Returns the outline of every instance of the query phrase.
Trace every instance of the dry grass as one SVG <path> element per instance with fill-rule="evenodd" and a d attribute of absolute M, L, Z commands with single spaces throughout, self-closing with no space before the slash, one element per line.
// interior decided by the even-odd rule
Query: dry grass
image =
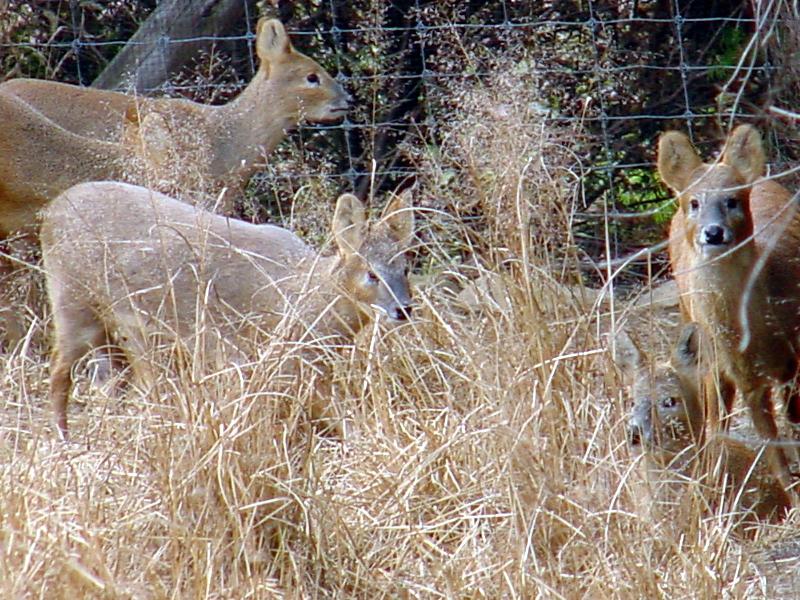
<path fill-rule="evenodd" d="M 640 598 L 777 597 L 775 557 L 796 560 L 788 541 L 795 515 L 784 529 L 764 527 L 752 541 L 730 535 L 731 518 L 706 512 L 688 484 L 672 510 L 652 506 L 646 480 L 625 445 L 627 398 L 604 345 L 612 304 L 575 285 L 569 218 L 577 174 L 565 132 L 545 130 L 540 122 L 519 130 L 507 118 L 535 119 L 530 113 L 501 109 L 498 127 L 464 103 L 445 157 L 419 155 L 421 204 L 428 209 L 422 233 L 425 272 L 417 277 L 419 309 L 413 323 L 384 333 L 378 328 L 363 332 L 354 346 L 337 353 L 334 398 L 353 425 L 342 441 L 319 433 L 304 417 L 310 387 L 302 381 L 288 395 L 270 379 L 274 371 L 268 350 L 249 367 L 203 371 L 177 360 L 146 389 L 134 385 L 117 397 L 80 379 L 69 414 L 73 442 L 59 443 L 45 406 L 47 359 L 24 345 L 2 357 L 3 417 L 0 480 L 0 597 L 265 598 Z M 672 314 L 644 314 L 650 332 L 668 340 Z M 455 206 L 488 216 L 479 228 L 466 229 Z M 613 304 L 615 321 L 627 315 L 628 303 Z M 477 119 L 484 132 L 470 136 L 469 119 Z M 490 104 L 497 88 L 488 88 L 484 101 Z M 444 176 L 459 163 L 470 169 Z"/>

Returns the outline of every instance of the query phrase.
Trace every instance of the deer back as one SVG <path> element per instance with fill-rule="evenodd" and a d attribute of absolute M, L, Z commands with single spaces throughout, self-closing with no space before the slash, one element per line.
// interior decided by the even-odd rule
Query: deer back
<path fill-rule="evenodd" d="M 352 336 L 377 308 L 399 321 L 407 317 L 410 301 L 403 251 L 408 241 L 405 230 L 396 236 L 385 230 L 390 225 L 380 224 L 369 230 L 360 201 L 348 194 L 339 198 L 333 229 L 340 250 L 334 255 L 322 256 L 288 230 L 270 225 L 256 225 L 212 214 L 142 187 L 114 182 L 81 183 L 60 195 L 43 213 L 41 235 L 49 285 L 65 288 L 68 295 L 107 316 L 109 331 L 131 322 L 139 326 L 143 314 L 154 328 L 194 333 L 199 305 L 207 316 L 227 333 L 245 321 L 268 332 L 289 316 L 320 330 Z M 401 217 L 410 225 L 410 212 Z M 352 244 L 343 247 L 344 237 Z"/>

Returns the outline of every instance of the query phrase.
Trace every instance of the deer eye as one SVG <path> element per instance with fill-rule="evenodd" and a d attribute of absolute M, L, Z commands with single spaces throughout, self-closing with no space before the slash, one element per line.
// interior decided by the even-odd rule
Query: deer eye
<path fill-rule="evenodd" d="M 726 207 L 731 210 L 733 210 L 737 208 L 739 204 L 737 198 L 733 197 L 730 197 L 726 199 Z"/>
<path fill-rule="evenodd" d="M 376 283 L 379 279 L 377 274 L 374 271 L 370 270 L 367 273 L 367 280 L 371 283 Z"/>
<path fill-rule="evenodd" d="M 306 79 L 308 83 L 315 86 L 319 85 L 320 81 L 319 76 L 315 73 L 311 73 L 307 75 Z"/>
<path fill-rule="evenodd" d="M 668 397 L 661 400 L 661 405 L 663 408 L 667 408 L 667 409 L 675 407 L 678 403 L 678 402 L 677 398 L 673 397 Z"/>
<path fill-rule="evenodd" d="M 690 208 L 693 212 L 699 210 L 700 204 L 698 199 L 692 198 L 690 202 Z"/>

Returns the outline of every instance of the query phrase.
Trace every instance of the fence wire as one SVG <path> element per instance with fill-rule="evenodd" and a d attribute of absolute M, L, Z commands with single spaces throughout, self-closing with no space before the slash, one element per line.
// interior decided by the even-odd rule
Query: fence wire
<path fill-rule="evenodd" d="M 334 0 L 317 7 L 327 15 L 309 28 L 302 19 L 287 22 L 287 30 L 298 47 L 319 61 L 322 48 L 326 64 L 348 90 L 373 94 L 373 109 L 350 114 L 341 124 L 315 127 L 305 136 L 338 134 L 338 169 L 325 175 L 353 189 L 366 189 L 365 181 L 394 183 L 415 177 L 414 167 L 393 157 L 390 146 L 401 143 L 406 135 L 424 129 L 425 139 L 436 139 L 438 113 L 430 105 L 433 98 L 459 81 L 472 82 L 493 76 L 493 70 L 477 60 L 474 68 L 450 68 L 440 55 L 445 39 L 455 44 L 484 40 L 501 55 L 511 43 L 532 41 L 531 48 L 541 48 L 551 39 L 552 54 L 529 62 L 530 72 L 557 87 L 562 80 L 572 87 L 572 105 L 561 104 L 557 98 L 542 98 L 542 113 L 547 123 L 585 126 L 595 138 L 583 172 L 589 186 L 583 195 L 588 200 L 577 218 L 596 219 L 599 215 L 588 208 L 600 197 L 606 204 L 605 215 L 631 216 L 631 206 L 620 200 L 627 172 L 652 169 L 653 145 L 660 130 L 683 129 L 694 139 L 698 131 L 724 130 L 735 120 L 750 119 L 767 128 L 777 122 L 787 138 L 795 125 L 770 115 L 763 98 L 777 100 L 767 92 L 780 69 L 772 62 L 769 47 L 778 30 L 795 31 L 791 10 L 780 12 L 781 2 L 741 4 L 741 8 L 726 15 L 697 17 L 686 13 L 692 2 L 670 0 L 667 17 L 647 8 L 651 3 L 619 2 L 629 13 L 623 18 L 609 9 L 609 4 L 591 0 L 571 19 L 558 12 L 558 2 L 548 2 L 550 18 L 524 18 L 519 3 L 502 1 L 480 22 L 459 19 L 459 8 L 452 8 L 449 19 L 442 19 L 442 8 L 420 0 L 407 1 L 408 14 L 392 14 L 392 3 L 381 4 L 382 15 L 353 25 L 353 12 Z M 46 40 L 18 40 L 0 42 L 0 53 L 28 50 L 32 56 L 58 52 L 61 64 L 71 63 L 78 83 L 89 84 L 88 75 L 97 70 L 98 53 L 130 44 L 150 45 L 209 44 L 222 48 L 243 47 L 243 75 L 233 82 L 171 80 L 147 92 L 207 97 L 226 85 L 228 98 L 247 83 L 258 65 L 253 52 L 257 16 L 254 3 L 242 0 L 244 23 L 231 35 L 172 38 L 162 34 L 157 39 L 105 40 L 86 32 L 79 2 L 69 2 L 69 24 Z M 639 90 L 624 89 L 624 83 L 648 80 L 675 86 L 672 90 L 653 88 L 667 99 L 646 98 L 629 106 L 619 99 L 620 91 L 634 97 Z M 373 45 L 379 54 L 393 51 L 391 40 L 404 40 L 402 49 L 414 59 L 396 56 L 403 68 L 388 70 L 393 58 L 386 53 L 375 57 L 378 69 L 362 68 L 363 48 Z M 315 173 L 275 169 L 269 176 L 302 181 Z M 381 140 L 381 156 L 369 156 L 367 140 Z M 638 136 L 636 153 L 624 149 L 629 136 Z M 642 43 L 649 31 L 670 40 Z M 713 32 L 707 40 L 694 39 L 698 31 Z M 749 87 L 758 87 L 758 100 L 750 101 Z M 781 157 L 794 160 L 793 150 L 783 148 Z M 402 97 L 389 99 L 388 84 Z M 637 58 L 634 51 L 645 49 L 647 54 Z M 384 36 L 391 38 L 384 46 L 377 42 Z M 395 111 L 404 102 L 411 108 Z M 629 52 L 623 44 L 635 44 Z M 734 41 L 725 47 L 726 36 Z"/>

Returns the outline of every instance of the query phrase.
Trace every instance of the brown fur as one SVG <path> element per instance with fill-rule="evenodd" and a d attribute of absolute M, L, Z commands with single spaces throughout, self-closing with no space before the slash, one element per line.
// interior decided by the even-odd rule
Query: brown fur
<path fill-rule="evenodd" d="M 724 434 L 714 434 L 705 430 L 705 415 L 701 390 L 699 328 L 695 323 L 684 326 L 668 363 L 651 368 L 645 356 L 627 336 L 618 337 L 617 363 L 633 380 L 634 407 L 629 422 L 629 439 L 633 449 L 643 451 L 650 472 L 664 491 L 681 493 L 676 484 L 680 479 L 669 473 L 677 471 L 687 477 L 701 479 L 707 504 L 715 510 L 723 503 L 726 509 L 748 512 L 758 520 L 781 520 L 791 507 L 791 500 L 785 489 L 773 475 L 767 461 L 754 448 L 743 441 Z"/>
<path fill-rule="evenodd" d="M 272 332 L 298 340 L 324 340 L 328 347 L 352 338 L 378 309 L 394 322 L 408 319 L 410 301 L 404 253 L 412 237 L 413 221 L 407 196 L 399 197 L 387 206 L 387 217 L 368 231 L 362 203 L 349 193 L 339 198 L 332 226 L 339 254 L 323 258 L 290 232 L 276 226 L 252 224 L 212 214 L 145 188 L 114 182 L 96 182 L 77 185 L 57 197 L 43 213 L 41 241 L 55 332 L 50 394 L 60 432 L 67 436 L 66 407 L 71 385 L 71 368 L 84 354 L 113 340 L 121 347 L 138 378 L 148 379 L 142 359 L 152 346 L 155 333 L 163 340 L 179 339 L 191 348 L 202 331 L 206 345 L 234 347 L 233 353 L 252 353 L 256 332 Z M 198 317 L 198 306 L 203 306 L 202 318 Z"/>
<path fill-rule="evenodd" d="M 230 103 L 220 106 L 205 105 L 182 99 L 147 98 L 42 80 L 16 79 L 0 84 L 0 91 L 16 97 L 56 125 L 80 137 L 119 145 L 114 156 L 125 160 L 130 181 L 171 192 L 202 191 L 215 195 L 227 187 L 229 198 L 239 192 L 256 169 L 259 160 L 272 151 L 290 129 L 304 119 L 315 122 L 329 122 L 341 118 L 347 110 L 349 97 L 339 84 L 317 63 L 294 49 L 280 21 L 261 19 L 258 24 L 256 46 L 260 67 L 249 85 Z M 19 146 L 18 152 L 36 155 L 69 152 L 68 148 L 51 142 L 47 136 L 35 135 L 8 139 Z M 40 179 L 47 181 L 54 177 L 64 179 L 67 175 L 39 169 Z M 0 160 L 14 162 L 16 154 L 3 154 Z M 110 179 L 118 173 L 115 169 L 96 179 Z M 0 196 L 0 206 L 18 199 Z M 83 181 L 79 175 L 70 179 L 70 185 Z"/>
<path fill-rule="evenodd" d="M 768 439 L 777 438 L 777 428 L 770 397 L 771 386 L 792 381 L 797 371 L 797 345 L 800 326 L 800 218 L 787 190 L 775 182 L 761 179 L 765 158 L 760 136 L 754 128 L 744 124 L 733 131 L 718 162 L 704 165 L 684 134 L 677 132 L 666 132 L 659 141 L 658 167 L 661 177 L 678 195 L 679 209 L 672 221 L 669 246 L 672 269 L 681 292 L 684 317 L 698 322 L 706 329 L 714 343 L 725 411 L 730 412 L 735 387 L 740 390 L 759 434 Z M 789 485 L 791 480 L 786 453 L 778 446 L 770 446 L 767 452 L 784 485 Z M 765 266 L 754 278 L 747 304 L 742 307 L 743 295 L 758 260 L 762 255 L 766 258 Z M 709 382 L 710 415 L 715 419 L 718 412 L 716 387 Z M 739 348 L 747 332 L 750 340 L 743 351 Z M 743 307 L 746 321 L 740 317 Z"/>
<path fill-rule="evenodd" d="M 117 149 L 115 145 L 81 137 L 56 125 L 16 97 L 0 92 L 0 192 L 0 250 L 20 260 L 31 260 L 36 246 L 37 210 L 60 192 L 77 181 L 122 176 L 122 164 L 113 158 Z M 19 281 L 19 265 L 0 257 L 0 323 L 5 333 L 5 340 L 11 347 L 24 336 L 25 331 L 18 307 L 11 299 Z M 37 143 L 28 145 L 19 140 L 37 140 L 50 146 L 43 148 Z M 2 241 L 13 233 L 17 234 L 13 243 Z M 37 299 L 34 293 L 29 300 L 36 305 Z"/>
<path fill-rule="evenodd" d="M 121 163 L 113 160 L 115 145 L 79 136 L 56 125 L 15 96 L 0 92 L 0 209 L 0 234 L 6 236 L 14 232 L 34 234 L 37 227 L 36 213 L 44 204 L 77 181 L 121 175 Z"/>

